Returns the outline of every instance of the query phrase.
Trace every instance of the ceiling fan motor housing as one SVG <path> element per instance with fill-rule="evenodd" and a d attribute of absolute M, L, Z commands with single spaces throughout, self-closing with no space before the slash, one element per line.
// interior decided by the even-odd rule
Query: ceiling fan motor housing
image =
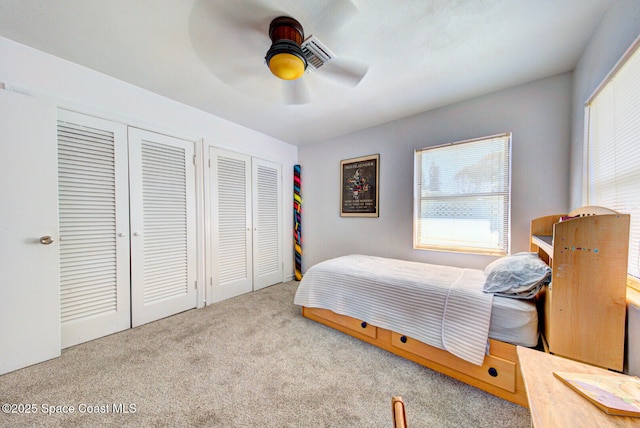
<path fill-rule="evenodd" d="M 307 66 L 307 61 L 302 51 L 301 44 L 304 39 L 304 33 L 302 25 L 296 20 L 285 16 L 281 16 L 273 20 L 270 25 L 269 34 L 272 44 L 265 57 L 267 64 L 274 75 L 282 79 L 289 80 L 294 80 L 302 76 Z"/>

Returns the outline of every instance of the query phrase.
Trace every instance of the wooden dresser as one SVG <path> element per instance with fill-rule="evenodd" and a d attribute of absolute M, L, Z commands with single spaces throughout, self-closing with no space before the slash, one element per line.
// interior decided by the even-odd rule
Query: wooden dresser
<path fill-rule="evenodd" d="M 616 213 L 614 214 L 590 215 L 560 221 L 565 215 L 552 215 L 531 220 L 530 250 L 536 253 L 552 267 L 552 283 L 539 295 L 543 336 L 549 352 L 597 366 L 618 371 L 623 371 L 624 356 L 628 244 L 630 215 Z"/>

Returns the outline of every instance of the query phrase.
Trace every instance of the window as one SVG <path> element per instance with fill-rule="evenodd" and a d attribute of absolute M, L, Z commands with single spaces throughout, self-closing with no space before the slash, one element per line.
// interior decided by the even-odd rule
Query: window
<path fill-rule="evenodd" d="M 502 255 L 508 254 L 510 230 L 510 156 L 511 134 L 510 133 L 415 150 L 414 239 L 414 248 L 435 250 Z"/>
<path fill-rule="evenodd" d="M 615 67 L 588 102 L 586 108 L 586 150 L 586 205 L 603 206 L 625 214 L 630 214 L 630 238 L 628 268 L 628 273 L 635 278 L 640 278 L 640 262 L 639 258 L 640 242 L 640 82 L 640 51 L 638 47 L 640 43 L 636 41 Z"/>

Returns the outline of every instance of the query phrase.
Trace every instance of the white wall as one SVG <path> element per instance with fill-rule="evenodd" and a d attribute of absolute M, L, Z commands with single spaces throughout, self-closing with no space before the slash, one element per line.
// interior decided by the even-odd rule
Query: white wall
<path fill-rule="evenodd" d="M 360 253 L 449 265 L 482 268 L 495 258 L 485 256 L 414 250 L 412 238 L 413 182 L 413 151 L 418 148 L 512 131 L 512 252 L 527 251 L 530 219 L 543 215 L 566 212 L 568 207 L 571 81 L 572 73 L 565 73 L 389 123 L 316 145 L 299 147 L 299 158 L 302 170 L 302 199 L 303 271 L 322 260 L 350 253 Z M 340 160 L 380 152 L 380 218 L 343 218 L 339 216 Z"/>
<path fill-rule="evenodd" d="M 574 71 L 573 95 L 572 104 L 572 131 L 570 169 L 570 208 L 573 209 L 584 205 L 583 196 L 584 116 L 584 105 L 600 84 L 622 56 L 627 49 L 640 34 L 640 0 L 617 0 L 612 2 L 600 24 L 582 55 Z"/>
<path fill-rule="evenodd" d="M 89 69 L 0 37 L 0 83 L 11 89 L 41 97 L 53 99 L 59 106 L 162 133 L 195 141 L 203 141 L 224 148 L 282 164 L 283 172 L 283 196 L 282 207 L 284 215 L 283 242 L 284 273 L 288 276 L 293 276 L 293 264 L 292 213 L 293 187 L 293 165 L 297 163 L 297 147 L 212 115 L 166 98 Z"/>
<path fill-rule="evenodd" d="M 280 159 L 295 160 L 297 156 L 296 147 L 250 129 L 158 95 L 103 74 L 0 37 L 0 82 L 28 93 L 51 97 L 60 105 L 138 126 L 194 139 L 203 138 L 237 151 L 247 152 L 259 157 L 271 160 Z"/>

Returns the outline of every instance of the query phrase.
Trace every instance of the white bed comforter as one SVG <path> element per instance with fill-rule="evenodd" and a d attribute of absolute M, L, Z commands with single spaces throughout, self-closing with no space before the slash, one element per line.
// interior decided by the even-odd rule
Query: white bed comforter
<path fill-rule="evenodd" d="M 403 334 L 453 354 L 476 365 L 482 365 L 486 353 L 493 295 L 481 292 L 485 277 L 483 270 L 460 268 L 361 255 L 350 255 L 321 262 L 308 269 L 300 283 L 294 301 L 296 305 L 328 309 L 336 313 L 356 318 L 379 327 Z"/>

